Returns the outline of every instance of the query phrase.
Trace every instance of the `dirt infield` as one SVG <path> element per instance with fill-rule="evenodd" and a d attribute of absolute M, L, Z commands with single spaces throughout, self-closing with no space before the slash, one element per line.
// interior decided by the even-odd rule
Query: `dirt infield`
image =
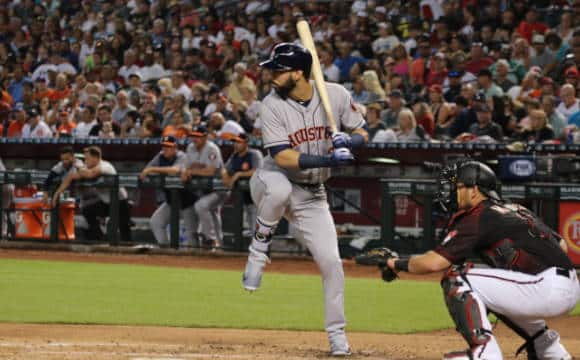
<path fill-rule="evenodd" d="M 195 329 L 156 327 L 11 324 L 2 323 L 0 327 L 0 359 L 29 360 L 43 359 L 52 360 L 93 359 L 130 360 L 211 359 L 316 359 L 326 358 L 327 342 L 324 332 L 297 332 L 225 329 Z M 354 350 L 354 359 L 426 359 L 440 359 L 442 352 L 465 348 L 464 342 L 455 332 L 451 330 L 407 335 L 360 333 L 350 333 L 350 340 Z M 194 268 L 241 270 L 246 260 L 242 257 L 199 257 L 152 255 L 126 255 L 12 250 L 0 249 L 0 258 L 35 259 L 152 265 Z M 580 317 L 568 317 L 550 320 L 550 326 L 559 331 L 567 348 L 576 358 L 580 359 Z M 269 266 L 268 271 L 305 274 L 316 273 L 317 269 L 311 261 L 278 259 Z M 515 359 L 513 354 L 522 341 L 500 323 L 496 331 L 507 359 Z M 374 277 L 378 275 L 375 270 L 356 266 L 350 261 L 345 261 L 345 271 L 348 277 Z M 427 277 L 434 280 L 439 277 Z M 521 354 L 519 359 L 526 358 Z"/>

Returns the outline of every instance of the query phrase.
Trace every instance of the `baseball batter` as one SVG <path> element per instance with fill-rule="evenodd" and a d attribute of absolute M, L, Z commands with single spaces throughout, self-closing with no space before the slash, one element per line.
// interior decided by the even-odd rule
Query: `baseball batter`
<path fill-rule="evenodd" d="M 335 226 L 328 206 L 324 183 L 330 177 L 330 167 L 349 165 L 354 159 L 350 150 L 350 146 L 360 146 L 366 142 L 365 121 L 354 105 L 349 93 L 341 85 L 327 84 L 328 91 L 334 116 L 339 126 L 352 133 L 352 137 L 343 132 L 331 134 L 328 120 L 315 87 L 309 80 L 313 57 L 305 47 L 291 43 L 281 43 L 274 48 L 268 61 L 261 63 L 262 67 L 272 69 L 274 73 L 272 83 L 275 90 L 264 99 L 261 115 L 263 123 L 263 141 L 268 153 L 263 166 L 255 172 L 250 181 L 250 186 L 252 198 L 257 207 L 256 231 L 249 249 L 249 255 L 243 278 L 243 285 L 246 290 L 253 291 L 259 288 L 264 267 L 269 261 L 269 248 L 272 236 L 279 221 L 283 216 L 296 227 L 299 241 L 307 247 L 321 271 L 323 282 L 325 309 L 325 327 L 329 338 L 332 356 L 350 355 L 350 348 L 345 334 L 344 295 L 344 275 L 338 249 Z"/>

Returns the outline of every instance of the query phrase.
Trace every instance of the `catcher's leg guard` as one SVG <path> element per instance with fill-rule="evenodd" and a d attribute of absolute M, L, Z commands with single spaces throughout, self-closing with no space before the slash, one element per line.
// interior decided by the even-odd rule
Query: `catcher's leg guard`
<path fill-rule="evenodd" d="M 441 283 L 444 293 L 445 301 L 452 319 L 455 323 L 457 331 L 462 335 L 472 349 L 489 342 L 492 336 L 490 329 L 484 328 L 484 317 L 486 320 L 486 310 L 481 302 L 472 291 L 471 287 L 467 279 L 466 274 L 470 267 L 469 265 L 452 266 L 444 276 Z"/>
<path fill-rule="evenodd" d="M 529 322 L 512 320 L 504 315 L 493 312 L 495 316 L 502 321 L 517 334 L 525 340 L 524 344 L 517 349 L 516 357 L 525 349 L 527 353 L 527 360 L 550 360 L 554 359 L 561 360 L 568 360 L 572 359 L 570 354 L 565 349 L 560 342 L 560 336 L 556 331 L 549 329 L 546 325 L 537 330 L 537 323 L 539 322 L 543 325 L 543 321 L 534 321 Z M 534 328 L 535 333 L 530 332 Z"/>

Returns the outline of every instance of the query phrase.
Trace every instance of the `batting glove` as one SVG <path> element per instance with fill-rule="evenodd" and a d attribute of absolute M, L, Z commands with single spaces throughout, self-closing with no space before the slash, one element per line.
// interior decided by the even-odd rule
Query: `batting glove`
<path fill-rule="evenodd" d="M 331 159 L 333 164 L 333 166 L 345 166 L 350 164 L 354 161 L 354 157 L 350 150 L 346 148 L 338 148 L 333 151 L 331 155 Z"/>
<path fill-rule="evenodd" d="M 333 146 L 335 149 L 344 148 L 351 149 L 352 144 L 351 137 L 347 134 L 343 132 L 337 132 L 332 135 L 332 140 Z"/>

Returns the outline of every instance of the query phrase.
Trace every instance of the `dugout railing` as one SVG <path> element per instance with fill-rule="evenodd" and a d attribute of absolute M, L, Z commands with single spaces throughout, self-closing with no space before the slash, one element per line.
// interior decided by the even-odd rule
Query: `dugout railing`
<path fill-rule="evenodd" d="M 231 191 L 231 199 L 232 207 L 229 218 L 233 239 L 233 250 L 244 250 L 248 245 L 243 236 L 243 223 L 244 197 L 249 191 L 249 179 L 239 179 L 231 190 L 226 188 L 220 178 L 212 177 L 194 177 L 184 184 L 179 177 L 157 175 L 149 176 L 142 181 L 137 173 L 122 173 L 117 175 L 105 175 L 93 180 L 87 180 L 75 181 L 72 186 L 75 191 L 84 188 L 101 188 L 108 189 L 111 202 L 109 210 L 105 241 L 114 246 L 119 245 L 118 231 L 119 227 L 119 188 L 124 187 L 130 189 L 144 189 L 151 188 L 159 190 L 164 189 L 168 191 L 171 197 L 170 218 L 170 246 L 176 250 L 179 246 L 180 196 L 180 190 L 201 191 L 207 192 L 216 191 Z M 0 185 L 10 184 L 20 188 L 30 185 L 41 186 L 48 175 L 47 171 L 5 171 L 0 173 Z M 50 235 L 47 241 L 55 242 L 59 240 L 58 234 L 59 222 L 59 205 L 45 210 L 39 210 L 50 212 Z M 11 213 L 16 211 L 13 204 L 3 204 L 0 196 L 0 208 L 2 213 Z M 0 228 L 4 228 L 2 222 L 7 221 L 8 217 L 0 216 Z M 27 211 L 23 208 L 17 211 Z M 55 189 L 50 189 L 51 194 Z"/>

